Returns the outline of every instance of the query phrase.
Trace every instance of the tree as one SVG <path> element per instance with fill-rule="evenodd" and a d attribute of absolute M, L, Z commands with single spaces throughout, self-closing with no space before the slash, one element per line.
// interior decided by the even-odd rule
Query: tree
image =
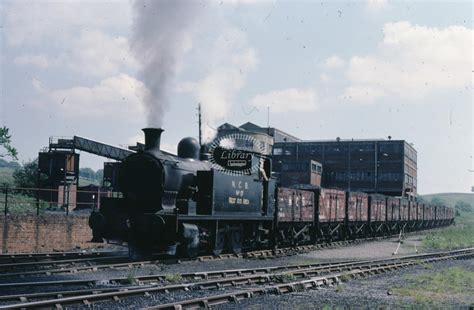
<path fill-rule="evenodd" d="M 37 187 L 37 183 L 38 163 L 38 159 L 24 164 L 23 167 L 14 171 L 13 176 L 14 182 L 16 187 L 29 188 L 33 188 Z"/>
<path fill-rule="evenodd" d="M 446 201 L 445 201 L 442 199 L 438 197 L 433 197 L 430 202 L 431 204 L 438 205 L 447 205 Z"/>
<path fill-rule="evenodd" d="M 97 181 L 102 182 L 103 176 L 103 169 L 98 169 L 95 174 L 96 178 Z"/>
<path fill-rule="evenodd" d="M 87 168 L 80 168 L 79 172 L 79 176 L 85 178 L 89 179 L 90 180 L 95 180 L 95 171 L 93 169 L 89 168 L 85 167 Z"/>
<path fill-rule="evenodd" d="M 460 201 L 462 200 L 458 201 L 457 201 L 455 205 L 455 209 L 461 212 L 472 212 L 473 210 L 472 205 L 464 201 Z"/>
<path fill-rule="evenodd" d="M 0 127 L 0 147 L 4 149 L 5 149 L 6 153 L 0 153 L 0 158 L 5 157 L 10 157 L 16 160 L 18 160 L 18 153 L 16 149 L 12 146 L 11 145 L 11 136 L 9 133 L 9 128 L 5 127 Z"/>

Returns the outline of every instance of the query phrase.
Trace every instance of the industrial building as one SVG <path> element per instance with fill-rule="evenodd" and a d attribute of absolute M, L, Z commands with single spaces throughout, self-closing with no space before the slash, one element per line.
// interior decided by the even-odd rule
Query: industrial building
<path fill-rule="evenodd" d="M 313 167 L 308 164 L 312 161 L 322 164 L 321 186 L 328 188 L 334 188 L 371 193 L 378 193 L 393 196 L 415 196 L 417 192 L 417 153 L 413 146 L 404 140 L 381 139 L 365 140 L 356 139 L 346 140 L 341 139 L 327 140 L 303 140 L 275 128 L 267 127 L 260 127 L 252 123 L 246 123 L 239 127 L 228 124 L 221 125 L 218 130 L 218 136 L 223 135 L 230 131 L 250 134 L 257 133 L 265 137 L 264 142 L 270 148 L 273 155 L 273 172 L 286 186 L 293 185 L 288 183 L 289 178 L 281 175 L 291 170 L 293 180 L 298 180 L 295 174 L 299 168 L 302 174 L 309 175 L 311 171 L 301 171 L 301 167 Z M 296 166 L 298 169 L 291 169 Z"/>

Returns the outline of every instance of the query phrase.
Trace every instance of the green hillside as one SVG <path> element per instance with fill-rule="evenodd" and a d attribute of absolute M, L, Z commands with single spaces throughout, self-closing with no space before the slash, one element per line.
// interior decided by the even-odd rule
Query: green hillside
<path fill-rule="evenodd" d="M 423 199 L 429 202 L 436 198 L 441 200 L 445 202 L 447 204 L 454 207 L 457 203 L 461 201 L 465 203 L 470 204 L 472 209 L 474 206 L 474 193 L 440 193 L 436 194 L 420 195 Z"/>

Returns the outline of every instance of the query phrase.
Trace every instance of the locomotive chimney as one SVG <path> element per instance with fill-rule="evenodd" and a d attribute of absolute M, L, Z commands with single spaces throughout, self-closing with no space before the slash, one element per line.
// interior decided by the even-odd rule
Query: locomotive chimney
<path fill-rule="evenodd" d="M 161 135 L 164 130 L 160 128 L 145 128 L 143 129 L 142 129 L 145 135 L 145 151 L 152 150 L 159 150 L 160 148 L 160 143 Z"/>

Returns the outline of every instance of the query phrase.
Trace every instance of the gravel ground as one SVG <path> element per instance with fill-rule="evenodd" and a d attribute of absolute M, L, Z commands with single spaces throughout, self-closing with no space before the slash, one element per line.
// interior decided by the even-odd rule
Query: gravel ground
<path fill-rule="evenodd" d="M 341 248 L 328 249 L 320 251 L 316 251 L 301 255 L 302 256 L 310 259 L 315 258 L 321 260 L 332 260 L 336 259 L 345 260 L 349 260 L 353 259 L 355 260 L 379 258 L 386 258 L 394 255 L 392 254 L 397 250 L 398 244 L 398 238 L 392 238 L 383 240 L 366 242 L 358 245 L 353 245 Z M 419 235 L 412 235 L 405 238 L 399 248 L 397 254 L 399 256 L 415 254 L 423 251 L 420 247 L 423 236 Z"/>
<path fill-rule="evenodd" d="M 369 277 L 344 283 L 338 286 L 292 293 L 280 296 L 270 295 L 243 301 L 238 304 L 231 303 L 215 308 L 220 310 L 241 309 L 316 309 L 320 308 L 339 309 L 416 309 L 422 308 L 437 309 L 472 309 L 474 305 L 474 296 L 466 291 L 466 295 L 446 297 L 442 300 L 427 304 L 420 303 L 411 297 L 398 296 L 392 292 L 393 288 L 407 286 L 407 277 L 426 274 L 456 266 L 459 266 L 474 272 L 474 259 L 468 260 L 446 261 L 433 264 L 434 269 L 427 269 L 422 266 L 413 267 L 402 270 Z"/>
<path fill-rule="evenodd" d="M 131 270 L 103 270 L 92 272 L 82 272 L 75 274 L 39 275 L 22 278 L 0 278 L 2 283 L 84 279 L 92 279 L 101 280 L 113 277 L 122 277 L 165 273 L 173 274 L 215 270 L 247 268 L 309 263 L 342 261 L 358 259 L 393 257 L 392 253 L 396 250 L 398 244 L 397 238 L 378 241 L 366 242 L 362 244 L 333 249 L 323 249 L 308 253 L 293 256 L 262 260 L 254 259 L 227 259 L 203 262 L 183 262 L 179 264 L 165 265 L 161 264 L 148 266 Z M 318 291 L 298 293 L 280 297 L 268 296 L 236 305 L 228 305 L 224 307 L 244 308 L 251 307 L 259 309 L 269 305 L 268 301 L 276 309 L 285 309 L 289 306 L 301 304 L 302 308 L 313 307 L 317 305 L 332 305 L 334 301 L 339 299 L 341 293 L 332 288 Z M 179 299 L 195 298 L 210 294 L 222 294 L 223 290 L 215 291 L 195 291 L 164 294 L 155 294 L 148 297 L 140 297 L 126 298 L 118 302 L 108 302 L 95 304 L 94 307 L 104 309 L 137 308 L 170 302 Z M 372 294 L 365 294 L 368 286 L 361 279 L 351 282 L 349 291 L 349 284 L 343 284 L 348 288 L 342 291 L 359 292 L 352 297 L 361 299 L 359 304 L 365 307 L 372 304 L 377 305 L 377 296 L 372 293 L 372 289 L 368 288 Z M 415 246 L 420 245 L 421 235 L 411 235 L 405 240 L 399 250 L 398 255 L 404 255 L 415 254 Z M 39 292 L 33 287 L 25 287 L 21 289 L 6 288 L 0 289 L 0 295 Z M 57 286 L 40 290 L 43 291 L 70 290 L 91 288 L 86 286 Z M 382 283 L 397 273 L 391 273 L 390 276 L 377 276 Z M 358 291 L 351 288 L 353 282 L 356 286 L 362 283 Z M 353 303 L 348 295 L 348 306 Z M 378 294 L 386 296 L 386 290 Z M 334 304 L 343 306 L 347 305 L 343 302 L 339 304 Z M 110 283 L 105 286 L 110 288 Z"/>

